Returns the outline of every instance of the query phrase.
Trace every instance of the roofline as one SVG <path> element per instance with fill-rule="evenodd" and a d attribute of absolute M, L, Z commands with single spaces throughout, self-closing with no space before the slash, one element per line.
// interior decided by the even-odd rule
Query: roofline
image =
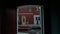
<path fill-rule="evenodd" d="M 18 6 L 17 9 L 25 7 L 43 7 L 43 5 L 24 5 L 22 6 Z"/>

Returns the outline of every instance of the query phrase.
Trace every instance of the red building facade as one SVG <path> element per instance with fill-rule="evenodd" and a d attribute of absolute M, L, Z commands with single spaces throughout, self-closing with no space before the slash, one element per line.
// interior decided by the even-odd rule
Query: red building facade
<path fill-rule="evenodd" d="M 19 21 L 19 23 L 22 23 L 22 16 L 25 16 L 26 18 L 26 22 L 29 24 L 34 24 L 34 15 L 40 15 L 40 11 L 39 13 L 38 8 L 34 7 L 31 7 L 31 11 L 29 11 L 29 7 L 21 7 L 23 8 L 19 8 L 19 10 L 18 14 L 20 18 Z"/>

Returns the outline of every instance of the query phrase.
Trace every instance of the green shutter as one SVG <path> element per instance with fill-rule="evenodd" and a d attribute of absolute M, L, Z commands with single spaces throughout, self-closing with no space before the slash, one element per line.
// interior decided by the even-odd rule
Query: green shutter
<path fill-rule="evenodd" d="M 32 7 L 29 7 L 29 12 L 32 12 Z"/>

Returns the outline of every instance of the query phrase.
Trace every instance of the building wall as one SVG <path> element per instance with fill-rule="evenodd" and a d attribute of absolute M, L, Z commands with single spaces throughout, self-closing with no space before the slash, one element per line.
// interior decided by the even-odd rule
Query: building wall
<path fill-rule="evenodd" d="M 28 14 L 23 14 L 18 16 L 21 16 L 19 17 L 26 16 L 26 22 L 27 20 L 29 24 L 33 24 L 33 19 L 34 21 L 33 16 L 34 15 Z M 22 19 L 21 17 L 20 20 Z M 20 22 L 21 24 L 21 21 Z"/>
<path fill-rule="evenodd" d="M 40 12 L 36 10 L 38 9 L 36 7 L 32 7 L 32 11 L 30 12 L 29 11 L 28 7 L 22 7 L 24 8 L 20 8 L 19 11 L 20 22 L 21 24 L 21 16 L 26 16 L 26 18 L 29 24 L 33 24 L 34 22 L 34 15 L 39 15 Z M 32 13 L 34 14 L 20 14 L 22 13 Z"/>

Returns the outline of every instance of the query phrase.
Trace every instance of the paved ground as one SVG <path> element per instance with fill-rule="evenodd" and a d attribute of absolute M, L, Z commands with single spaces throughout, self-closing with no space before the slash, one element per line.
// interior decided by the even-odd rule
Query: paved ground
<path fill-rule="evenodd" d="M 17 33 L 20 34 L 30 34 L 28 33 Z"/>
<path fill-rule="evenodd" d="M 22 32 L 18 33 L 19 34 L 30 34 L 28 33 L 20 33 Z M 37 34 L 39 34 L 38 32 Z"/>

